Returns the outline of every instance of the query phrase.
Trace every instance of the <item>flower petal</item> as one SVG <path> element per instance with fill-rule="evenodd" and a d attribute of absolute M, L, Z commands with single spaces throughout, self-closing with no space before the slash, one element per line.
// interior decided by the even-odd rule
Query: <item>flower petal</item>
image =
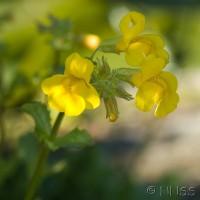
<path fill-rule="evenodd" d="M 179 97 L 177 93 L 169 92 L 167 93 L 166 93 L 162 100 L 157 106 L 155 113 L 155 116 L 158 117 L 163 117 L 167 115 L 169 113 L 176 109 L 179 99 Z"/>
<path fill-rule="evenodd" d="M 143 63 L 145 59 L 156 58 L 162 58 L 167 61 L 168 61 L 168 53 L 163 49 L 159 47 L 162 47 L 164 45 L 163 41 L 158 39 L 160 37 L 156 35 L 151 34 L 153 35 L 145 35 L 150 37 L 144 38 L 142 37 L 144 36 L 139 36 L 137 37 L 133 40 L 131 42 L 127 48 L 126 53 L 126 60 L 129 65 L 135 66 L 139 66 Z M 153 37 L 152 41 L 147 38 Z"/>
<path fill-rule="evenodd" d="M 169 57 L 168 53 L 163 49 L 164 45 L 164 41 L 160 38 L 160 36 L 153 34 L 146 34 L 144 35 L 138 36 L 134 39 L 131 42 L 128 48 L 129 51 L 138 49 L 139 50 L 144 53 L 145 58 L 148 59 L 149 59 L 149 55 L 151 58 L 153 53 L 154 57 L 162 58 L 167 61 L 168 61 Z"/>
<path fill-rule="evenodd" d="M 163 48 L 165 44 L 164 43 L 163 39 L 158 35 L 154 34 L 144 34 L 138 37 L 140 41 L 141 40 L 142 41 L 143 39 L 144 43 L 146 40 L 146 42 L 150 42 L 153 47 L 159 48 Z"/>
<path fill-rule="evenodd" d="M 155 83 L 149 82 L 145 82 L 138 90 L 136 95 L 135 100 L 136 107 L 140 110 L 144 111 L 145 112 L 150 111 L 153 107 L 155 102 L 159 101 L 159 100 L 162 96 L 163 90 L 160 86 Z"/>
<path fill-rule="evenodd" d="M 153 108 L 154 102 L 153 103 L 152 99 L 150 99 L 146 98 L 146 97 L 142 90 L 140 89 L 139 89 L 136 95 L 135 100 L 135 104 L 138 109 L 145 112 L 149 111 Z"/>
<path fill-rule="evenodd" d="M 144 30 L 145 18 L 141 13 L 136 12 L 132 11 L 134 12 L 129 12 L 121 19 L 120 24 L 120 28 L 124 42 L 126 46 L 127 47 L 131 40 L 137 36 L 140 33 Z"/>
<path fill-rule="evenodd" d="M 65 112 L 66 115 L 71 116 L 77 116 L 81 114 L 84 110 L 85 108 L 85 102 L 83 98 L 82 97 L 67 90 L 63 88 L 63 90 L 58 90 L 50 95 L 48 97 L 48 103 L 51 108 L 55 110 L 57 110 L 61 112 Z"/>
<path fill-rule="evenodd" d="M 166 82 L 168 87 L 170 91 L 175 92 L 177 90 L 178 84 L 177 80 L 175 76 L 169 72 L 161 72 L 159 76 L 160 76 L 161 80 L 162 79 Z"/>
<path fill-rule="evenodd" d="M 132 77 L 132 83 L 138 88 L 140 88 L 144 81 L 143 80 L 143 74 L 140 72 L 136 74 Z"/>
<path fill-rule="evenodd" d="M 151 53 L 152 49 L 151 43 L 148 41 L 144 41 L 141 40 L 130 43 L 130 44 L 127 49 L 126 58 L 127 63 L 135 67 L 135 66 L 139 66 L 143 63 L 147 56 Z"/>
<path fill-rule="evenodd" d="M 145 57 L 144 53 L 140 50 L 136 49 L 131 49 L 133 50 L 130 50 L 125 53 L 125 57 L 127 64 L 128 64 L 134 67 L 141 66 L 141 65 L 143 62 L 145 58 Z"/>
<path fill-rule="evenodd" d="M 133 76 L 132 81 L 137 87 L 139 87 L 147 80 L 158 75 L 164 67 L 165 65 L 165 61 L 163 59 L 159 58 L 152 58 L 154 59 L 149 59 L 145 61 L 143 65 L 141 67 L 141 72 L 138 73 Z"/>
<path fill-rule="evenodd" d="M 65 112 L 66 102 L 66 94 L 58 93 L 54 93 L 50 95 L 49 95 L 47 100 L 50 108 L 54 110 L 56 110 L 60 112 Z"/>
<path fill-rule="evenodd" d="M 72 53 L 67 59 L 65 63 L 65 70 L 64 74 L 66 75 L 69 74 L 74 76 L 74 77 L 83 79 L 87 82 L 85 83 L 89 83 L 91 75 L 92 72 L 94 68 L 93 63 L 89 60 L 85 58 L 82 58 L 79 54 L 75 53 Z"/>
<path fill-rule="evenodd" d="M 91 85 L 90 85 L 89 89 L 89 93 L 87 97 L 85 98 L 88 103 L 86 107 L 88 109 L 93 109 L 97 108 L 100 104 L 100 99 L 98 94 L 95 88 Z"/>
<path fill-rule="evenodd" d="M 48 95 L 61 89 L 62 89 L 62 84 L 65 78 L 65 75 L 57 74 L 59 75 L 54 75 L 51 77 L 44 79 L 41 84 L 42 89 L 44 93 Z"/>
<path fill-rule="evenodd" d="M 167 51 L 163 49 L 159 48 L 157 48 L 154 53 L 156 56 L 156 57 L 164 59 L 167 63 L 169 59 L 169 55 Z"/>
<path fill-rule="evenodd" d="M 144 81 L 153 77 L 159 74 L 163 68 L 164 68 L 166 63 L 164 62 L 166 61 L 160 58 L 152 58 L 154 59 L 149 59 L 145 61 L 141 67 L 141 71 L 143 74 L 143 81 Z"/>
<path fill-rule="evenodd" d="M 100 99 L 98 94 L 95 88 L 90 84 L 85 84 L 85 82 L 81 80 L 78 81 L 74 84 L 72 88 L 72 92 L 77 94 L 84 98 L 86 104 L 86 108 L 89 109 L 94 109 L 99 106 L 100 102 Z"/>
<path fill-rule="evenodd" d="M 70 94 L 72 95 L 68 95 L 66 101 L 67 99 L 67 104 L 65 108 L 65 114 L 68 116 L 77 116 L 79 115 L 84 111 L 85 107 L 85 103 L 84 99 L 80 96 L 76 94 L 72 93 Z"/>

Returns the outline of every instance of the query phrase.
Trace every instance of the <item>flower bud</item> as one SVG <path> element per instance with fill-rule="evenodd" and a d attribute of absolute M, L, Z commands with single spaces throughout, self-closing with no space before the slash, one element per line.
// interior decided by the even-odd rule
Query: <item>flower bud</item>
<path fill-rule="evenodd" d="M 99 46 L 100 42 L 100 37 L 96 35 L 92 34 L 86 34 L 83 39 L 83 44 L 88 48 L 94 50 Z"/>
<path fill-rule="evenodd" d="M 106 110 L 107 111 L 106 118 L 108 118 L 110 122 L 112 122 L 116 121 L 119 116 L 118 106 L 117 105 L 116 99 L 113 95 L 113 97 L 110 97 L 104 98 L 104 102 Z"/>

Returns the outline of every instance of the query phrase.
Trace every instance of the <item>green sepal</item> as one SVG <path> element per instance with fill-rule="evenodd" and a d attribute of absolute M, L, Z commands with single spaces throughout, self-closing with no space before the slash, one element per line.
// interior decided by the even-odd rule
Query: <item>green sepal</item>
<path fill-rule="evenodd" d="M 31 102 L 33 103 L 28 103 L 24 104 L 21 108 L 21 110 L 29 114 L 34 118 L 35 124 L 35 132 L 37 136 L 40 141 L 47 139 L 51 132 L 50 116 L 50 112 L 48 110 L 46 105 L 38 102 Z"/>
<path fill-rule="evenodd" d="M 129 68 L 117 68 L 115 72 L 118 79 L 122 81 L 126 82 L 130 84 L 134 87 L 134 83 L 133 85 L 132 80 L 133 75 L 139 72 L 141 70 L 138 68 L 131 68 L 133 69 Z"/>
<path fill-rule="evenodd" d="M 123 87 L 119 86 L 119 87 L 115 89 L 114 94 L 116 97 L 122 98 L 128 101 L 133 100 L 134 99 L 131 94 L 128 93 Z M 131 85 L 133 86 L 132 83 Z"/>
<path fill-rule="evenodd" d="M 116 44 L 119 39 L 108 39 L 110 40 L 105 40 L 101 42 L 98 48 L 98 50 L 103 52 L 106 53 L 117 53 L 116 50 Z"/>
<path fill-rule="evenodd" d="M 64 136 L 62 137 L 57 137 L 55 140 L 54 144 L 49 144 L 54 148 L 66 147 L 67 148 L 81 148 L 93 145 L 94 143 L 93 139 L 92 138 L 86 130 L 80 130 L 76 128 Z"/>
<path fill-rule="evenodd" d="M 110 67 L 105 57 L 103 55 L 101 59 L 101 60 L 97 58 L 97 67 L 99 71 L 99 75 L 101 76 L 105 76 L 104 77 L 109 75 L 111 71 L 110 68 Z"/>

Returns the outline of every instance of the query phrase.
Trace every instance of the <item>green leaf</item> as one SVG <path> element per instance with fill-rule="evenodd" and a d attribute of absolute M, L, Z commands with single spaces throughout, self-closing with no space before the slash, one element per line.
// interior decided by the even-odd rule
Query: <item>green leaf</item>
<path fill-rule="evenodd" d="M 45 104 L 44 104 L 37 102 L 31 102 L 33 103 L 28 103 L 23 105 L 21 108 L 23 111 L 29 114 L 34 118 L 35 124 L 35 132 L 40 140 L 45 140 L 49 136 L 51 132 L 50 115 L 50 114 Z"/>
<path fill-rule="evenodd" d="M 80 130 L 76 128 L 69 133 L 62 137 L 60 137 L 56 138 L 55 145 L 58 147 L 67 147 L 80 148 L 93 145 L 94 143 L 92 138 L 86 130 Z"/>
<path fill-rule="evenodd" d="M 116 42 L 120 39 L 108 39 L 110 40 L 105 40 L 101 42 L 98 48 L 98 50 L 106 53 L 117 53 L 116 50 Z"/>

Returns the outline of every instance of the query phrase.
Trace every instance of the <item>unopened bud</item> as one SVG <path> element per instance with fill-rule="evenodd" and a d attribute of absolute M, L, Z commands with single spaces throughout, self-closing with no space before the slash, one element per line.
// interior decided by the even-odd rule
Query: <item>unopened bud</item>
<path fill-rule="evenodd" d="M 107 117 L 111 123 L 112 122 L 116 121 L 119 116 L 118 106 L 117 105 L 116 98 L 114 97 L 108 97 L 104 99 L 104 101 L 107 113 L 106 115 L 106 119 Z"/>
<path fill-rule="evenodd" d="M 96 35 L 92 34 L 88 34 L 84 36 L 83 40 L 83 44 L 90 49 L 94 50 L 99 46 L 100 42 L 100 37 Z"/>

